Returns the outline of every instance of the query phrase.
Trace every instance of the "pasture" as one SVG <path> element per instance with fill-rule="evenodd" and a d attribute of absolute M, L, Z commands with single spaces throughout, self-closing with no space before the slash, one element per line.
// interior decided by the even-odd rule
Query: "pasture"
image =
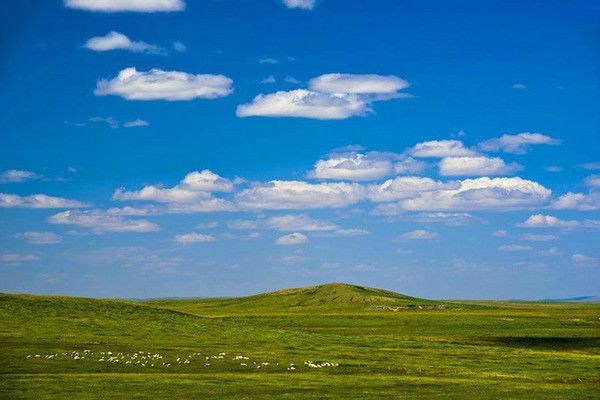
<path fill-rule="evenodd" d="M 187 399 L 196 398 L 227 399 L 337 399 L 430 398 L 476 399 L 484 398 L 591 399 L 600 398 L 600 305 L 574 303 L 429 301 L 380 290 L 340 284 L 333 284 L 281 291 L 243 298 L 219 299 L 132 301 L 3 294 L 0 299 L 0 399 Z"/>

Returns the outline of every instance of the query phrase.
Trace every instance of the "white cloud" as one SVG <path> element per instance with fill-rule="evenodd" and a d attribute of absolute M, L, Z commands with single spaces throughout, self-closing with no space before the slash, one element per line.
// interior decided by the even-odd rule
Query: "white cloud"
<path fill-rule="evenodd" d="M 562 220 L 554 216 L 548 215 L 538 214 L 529 216 L 527 220 L 517 226 L 532 228 L 551 228 L 555 227 L 562 228 L 575 228 L 581 226 L 581 222 L 574 220 Z"/>
<path fill-rule="evenodd" d="M 145 186 L 140 191 L 127 191 L 122 188 L 116 190 L 113 195 L 113 199 L 122 201 L 135 200 L 151 201 L 169 203 L 189 203 L 189 209 L 192 209 L 194 205 L 199 209 L 205 208 L 214 209 L 230 208 L 230 204 L 221 199 L 211 198 L 211 193 L 216 192 L 231 192 L 234 187 L 233 181 L 222 177 L 206 169 L 201 171 L 196 171 L 188 173 L 177 185 L 171 188 L 164 188 L 152 185 Z M 181 207 L 171 207 L 181 209 Z"/>
<path fill-rule="evenodd" d="M 414 157 L 429 158 L 459 157 L 474 156 L 478 154 L 470 149 L 466 148 L 462 142 L 457 140 L 436 140 L 430 141 L 418 143 L 407 152 Z"/>
<path fill-rule="evenodd" d="M 219 225 L 218 221 L 205 221 L 207 222 L 202 222 L 198 224 L 197 225 L 198 228 L 207 229 L 213 229 L 219 226 Z"/>
<path fill-rule="evenodd" d="M 583 164 L 582 163 L 581 167 L 587 170 L 600 170 L 600 162 L 591 162 Z"/>
<path fill-rule="evenodd" d="M 584 184 L 591 187 L 600 187 L 600 175 L 591 175 L 584 179 Z"/>
<path fill-rule="evenodd" d="M 513 84 L 512 87 L 513 89 L 522 90 L 527 88 L 527 86 L 523 84 L 519 83 L 515 83 L 517 84 Z"/>
<path fill-rule="evenodd" d="M 169 12 L 184 11 L 186 4 L 183 0 L 64 0 L 65 7 L 70 8 L 98 12 L 146 12 L 150 13 L 155 12 Z"/>
<path fill-rule="evenodd" d="M 270 94 L 259 94 L 250 103 L 242 104 L 237 107 L 236 115 L 240 117 L 256 116 L 277 117 L 300 117 L 326 120 L 331 119 L 341 119 L 368 114 L 372 112 L 371 103 L 375 101 L 408 96 L 397 93 L 397 91 L 409 85 L 403 80 L 393 76 L 384 76 L 368 74 L 363 75 L 341 74 L 327 74 L 311 79 L 308 89 L 298 89 L 290 91 L 281 91 Z"/>
<path fill-rule="evenodd" d="M 380 179 L 392 173 L 392 163 L 389 158 L 382 157 L 372 154 L 348 153 L 350 154 L 333 154 L 329 159 L 316 161 L 313 170 L 309 172 L 308 176 L 312 178 L 323 179 L 352 180 L 358 181 L 361 180 L 373 180 Z"/>
<path fill-rule="evenodd" d="M 36 173 L 28 171 L 11 169 L 13 170 L 7 170 L 1 173 L 0 174 L 0 183 L 19 183 L 27 180 L 39 178 L 39 177 Z"/>
<path fill-rule="evenodd" d="M 49 196 L 44 194 L 36 194 L 25 196 L 21 196 L 13 194 L 0 193 L 0 208 L 32 208 L 36 209 L 55 208 L 81 208 L 90 206 L 90 204 L 74 200 L 58 197 Z"/>
<path fill-rule="evenodd" d="M 186 51 L 187 50 L 187 46 L 183 43 L 179 41 L 175 41 L 173 44 L 173 48 L 176 52 L 181 53 Z"/>
<path fill-rule="evenodd" d="M 536 254 L 542 256 L 553 257 L 557 256 L 562 255 L 562 253 L 559 249 L 555 247 L 551 247 L 551 248 L 544 250 L 543 250 L 536 252 Z"/>
<path fill-rule="evenodd" d="M 497 175 L 505 175 L 510 174 L 522 168 L 519 164 L 513 163 L 507 165 L 502 159 L 497 157 L 491 158 L 479 156 L 477 157 L 447 157 L 442 159 L 439 163 L 439 173 L 443 176 L 474 176 Z"/>
<path fill-rule="evenodd" d="M 141 119 L 137 119 L 135 120 L 126 122 L 122 125 L 126 128 L 139 127 L 144 127 L 149 126 L 149 123 L 146 121 Z"/>
<path fill-rule="evenodd" d="M 394 164 L 394 172 L 401 175 L 404 174 L 416 174 L 420 173 L 424 171 L 428 164 L 420 160 L 417 160 L 411 157 L 406 158 L 399 161 Z"/>
<path fill-rule="evenodd" d="M 573 254 L 571 258 L 573 262 L 578 263 L 593 263 L 598 260 L 596 260 L 596 259 L 586 255 L 580 254 Z"/>
<path fill-rule="evenodd" d="M 26 262 L 40 261 L 40 258 L 36 256 L 28 254 L 22 254 L 8 253 L 0 255 L 0 261 L 7 264 L 14 265 L 20 265 Z"/>
<path fill-rule="evenodd" d="M 257 229 L 259 225 L 257 221 L 253 220 L 232 220 L 227 222 L 227 226 L 232 229 L 246 230 Z"/>
<path fill-rule="evenodd" d="M 284 215 L 272 217 L 267 220 L 267 224 L 272 228 L 282 231 L 331 231 L 338 228 L 336 225 L 328 221 L 316 220 L 305 214 L 301 214 L 299 215 Z"/>
<path fill-rule="evenodd" d="M 559 145 L 561 141 L 543 134 L 537 133 L 520 133 L 515 135 L 504 135 L 498 138 L 494 138 L 483 142 L 478 145 L 481 150 L 486 151 L 502 151 L 515 154 L 525 154 L 527 151 L 530 145 L 546 144 L 547 145 Z"/>
<path fill-rule="evenodd" d="M 566 209 L 585 211 L 597 210 L 600 209 L 600 191 L 593 189 L 588 194 L 570 192 L 561 196 L 552 202 L 552 208 L 561 210 Z"/>
<path fill-rule="evenodd" d="M 551 241 L 556 239 L 557 238 L 555 235 L 545 234 L 524 234 L 522 235 L 521 235 L 520 239 L 524 241 Z"/>
<path fill-rule="evenodd" d="M 557 173 L 558 172 L 562 172 L 563 168 L 559 166 L 545 166 L 544 169 L 549 172 Z"/>
<path fill-rule="evenodd" d="M 15 235 L 15 237 L 27 240 L 30 244 L 53 244 L 60 243 L 62 240 L 61 236 L 55 233 L 51 232 L 44 232 L 28 231 Z"/>
<path fill-rule="evenodd" d="M 423 223 L 441 223 L 450 226 L 459 226 L 466 225 L 473 222 L 478 219 L 472 215 L 468 213 L 458 213 L 436 212 L 431 213 L 420 213 L 413 216 L 408 217 L 408 219 Z"/>
<path fill-rule="evenodd" d="M 123 207 L 113 207 L 106 210 L 106 213 L 110 215 L 123 216 L 143 216 L 156 215 L 162 213 L 163 210 L 155 207 L 136 207 L 127 206 Z"/>
<path fill-rule="evenodd" d="M 364 188 L 358 184 L 350 183 L 328 183 L 312 184 L 301 181 L 283 181 L 275 180 L 268 183 L 255 185 L 236 194 L 236 201 L 241 208 L 250 209 L 302 209 L 335 208 L 344 207 L 357 202 L 364 198 Z"/>
<path fill-rule="evenodd" d="M 309 242 L 309 241 L 308 237 L 301 233 L 297 232 L 286 235 L 280 237 L 276 240 L 276 244 L 281 245 L 296 245 L 303 244 Z"/>
<path fill-rule="evenodd" d="M 399 236 L 400 241 L 401 240 L 430 240 L 435 239 L 438 237 L 438 233 L 432 231 L 424 230 L 414 230 L 405 233 Z"/>
<path fill-rule="evenodd" d="M 179 243 L 185 243 L 183 244 L 192 243 L 201 243 L 212 242 L 216 239 L 211 235 L 192 232 L 193 233 L 180 234 L 175 236 L 174 240 Z"/>
<path fill-rule="evenodd" d="M 383 183 L 379 185 L 368 185 L 368 195 L 371 200 L 375 202 L 386 202 L 416 197 L 425 192 L 435 192 L 447 189 L 458 189 L 460 185 L 459 181 L 441 182 L 426 177 L 412 176 L 406 176 L 387 180 Z"/>
<path fill-rule="evenodd" d="M 165 71 L 158 69 L 152 69 L 147 72 L 138 72 L 135 67 L 124 68 L 115 78 L 108 80 L 99 80 L 94 93 L 99 96 L 108 95 L 117 95 L 129 100 L 167 100 L 171 101 L 188 100 L 199 98 L 212 99 L 229 95 L 233 92 L 231 79 L 223 75 L 200 74 L 196 75 L 177 71 Z"/>
<path fill-rule="evenodd" d="M 314 78 L 309 81 L 309 85 L 311 89 L 319 92 L 337 94 L 341 93 L 352 94 L 394 94 L 403 89 L 409 87 L 409 83 L 402 79 L 395 76 L 386 76 L 371 74 L 349 74 L 331 73 Z"/>
<path fill-rule="evenodd" d="M 299 9 L 312 10 L 315 4 L 315 0 L 283 0 L 284 5 L 288 8 L 295 9 L 295 8 Z"/>
<path fill-rule="evenodd" d="M 503 245 L 498 248 L 498 250 L 506 252 L 517 252 L 530 251 L 533 249 L 529 246 L 525 245 Z"/>
<path fill-rule="evenodd" d="M 503 210 L 538 207 L 546 204 L 551 194 L 550 190 L 535 182 L 516 177 L 508 178 L 497 178 L 481 177 L 483 178 L 469 179 L 451 183 L 458 184 L 457 188 L 421 191 L 416 192 L 395 204 L 379 206 L 378 211 L 397 212 L 410 210 L 417 211 L 472 210 Z"/>
<path fill-rule="evenodd" d="M 85 44 L 85 47 L 94 51 L 101 52 L 119 49 L 135 52 L 143 52 L 156 54 L 161 52 L 160 48 L 142 41 L 132 41 L 125 35 L 119 32 L 112 31 L 103 36 L 91 37 Z"/>
<path fill-rule="evenodd" d="M 492 232 L 491 236 L 496 237 L 507 237 L 508 235 L 507 231 L 505 230 L 499 230 Z"/>
<path fill-rule="evenodd" d="M 227 200 L 220 198 L 213 198 L 191 202 L 177 203 L 169 203 L 167 206 L 167 212 L 174 214 L 204 213 L 213 212 L 228 212 L 237 211 L 236 205 Z"/>
<path fill-rule="evenodd" d="M 111 215 L 101 210 L 93 210 L 83 211 L 69 210 L 52 215 L 48 218 L 48 222 L 55 224 L 78 226 L 88 228 L 98 234 L 106 232 L 151 232 L 158 231 L 159 227 L 155 224 L 143 219 L 127 219 L 117 215 Z"/>
<path fill-rule="evenodd" d="M 370 235 L 371 234 L 368 230 L 356 228 L 352 228 L 348 229 L 337 229 L 333 231 L 321 233 L 316 234 L 315 236 L 324 237 L 350 237 Z"/>
<path fill-rule="evenodd" d="M 269 75 L 269 76 L 263 79 L 260 83 L 264 84 L 268 84 L 275 83 L 276 81 L 275 77 L 273 75 Z"/>
<path fill-rule="evenodd" d="M 259 63 L 262 64 L 278 64 L 279 62 L 279 60 L 271 57 L 266 57 L 259 59 Z"/>
<path fill-rule="evenodd" d="M 332 119 L 345 119 L 354 116 L 364 115 L 372 111 L 366 100 L 357 95 L 321 93 L 304 89 L 297 89 L 290 91 L 280 91 L 270 94 L 259 94 L 250 103 L 239 105 L 236 111 L 238 117 L 260 116 L 267 117 L 299 117 L 325 120 Z"/>

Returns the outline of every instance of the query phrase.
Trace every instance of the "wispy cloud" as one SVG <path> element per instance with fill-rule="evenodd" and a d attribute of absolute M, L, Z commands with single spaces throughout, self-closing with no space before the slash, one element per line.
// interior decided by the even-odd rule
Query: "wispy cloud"
<path fill-rule="evenodd" d="M 170 12 L 183 11 L 186 6 L 185 0 L 64 0 L 65 7 L 70 8 L 96 12 L 142 12 L 146 13 L 161 12 Z"/>

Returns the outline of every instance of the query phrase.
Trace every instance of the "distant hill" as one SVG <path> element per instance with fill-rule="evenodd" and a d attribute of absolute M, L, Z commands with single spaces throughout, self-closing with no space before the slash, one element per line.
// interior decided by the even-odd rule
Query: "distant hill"
<path fill-rule="evenodd" d="M 317 311 L 322 312 L 367 311 L 397 311 L 401 309 L 420 308 L 444 308 L 445 303 L 408 296 L 391 291 L 341 283 L 331 283 L 310 287 L 285 289 L 246 297 L 232 298 L 200 299 L 174 300 L 168 299 L 147 301 L 148 303 L 197 315 L 219 315 L 249 313 L 264 314 Z"/>
<path fill-rule="evenodd" d="M 578 297 L 567 298 L 559 299 L 545 299 L 541 301 L 552 302 L 575 302 L 596 303 L 600 303 L 600 296 L 580 296 Z"/>

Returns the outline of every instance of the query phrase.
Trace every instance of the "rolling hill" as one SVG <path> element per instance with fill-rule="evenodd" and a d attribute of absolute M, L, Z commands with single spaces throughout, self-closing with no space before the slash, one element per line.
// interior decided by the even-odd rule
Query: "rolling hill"
<path fill-rule="evenodd" d="M 286 289 L 244 297 L 232 298 L 186 299 L 168 300 L 170 299 L 152 300 L 144 303 L 197 315 L 259 314 L 305 313 L 316 312 L 326 313 L 396 311 L 403 309 L 413 309 L 424 308 L 433 309 L 446 307 L 445 303 L 412 297 L 391 291 L 341 283 L 329 283 L 310 287 Z"/>

